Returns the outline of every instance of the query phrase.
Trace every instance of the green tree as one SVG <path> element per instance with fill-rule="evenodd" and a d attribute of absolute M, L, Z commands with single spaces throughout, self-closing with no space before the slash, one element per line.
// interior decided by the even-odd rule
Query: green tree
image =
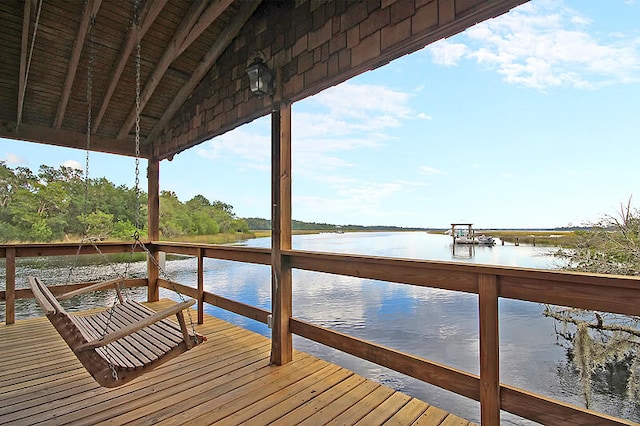
<path fill-rule="evenodd" d="M 89 238 L 100 240 L 107 239 L 111 234 L 113 227 L 113 215 L 102 212 L 99 210 L 90 213 L 85 217 L 86 229 L 86 233 Z"/>
<path fill-rule="evenodd" d="M 188 211 L 185 205 L 180 202 L 176 194 L 170 191 L 162 191 L 160 195 L 160 210 L 159 227 L 162 235 L 170 238 L 188 234 L 193 227 Z"/>
<path fill-rule="evenodd" d="M 53 233 L 47 223 L 43 219 L 39 219 L 33 223 L 32 223 L 29 234 L 30 239 L 37 241 L 49 241 L 52 237 Z"/>

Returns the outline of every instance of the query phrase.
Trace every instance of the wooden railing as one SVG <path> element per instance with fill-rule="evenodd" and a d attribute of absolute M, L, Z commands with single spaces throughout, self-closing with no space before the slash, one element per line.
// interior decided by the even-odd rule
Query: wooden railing
<path fill-rule="evenodd" d="M 545 424 L 634 424 L 628 421 L 578 407 L 499 382 L 498 298 L 504 298 L 560 305 L 630 315 L 640 315 L 640 282 L 638 278 L 516 268 L 376 257 L 290 250 L 282 250 L 282 257 L 291 268 L 378 280 L 476 294 L 479 302 L 480 374 L 476 375 L 318 326 L 296 318 L 290 318 L 288 324 L 290 332 L 389 368 L 480 402 L 483 423 L 499 425 L 500 409 Z M 202 303 L 208 303 L 266 324 L 271 312 L 204 291 L 203 258 L 209 258 L 268 265 L 273 261 L 270 249 L 175 243 L 156 243 L 148 245 L 154 251 L 193 256 L 198 259 L 197 288 L 159 278 L 158 285 L 198 299 L 199 318 L 202 322 Z M 7 323 L 11 323 L 14 299 L 31 297 L 30 290 L 15 290 L 15 258 L 75 254 L 78 246 L 64 245 L 13 245 L 0 247 L 0 256 L 6 259 L 6 290 L 0 293 L 0 299 L 6 302 Z M 131 246 L 123 244 L 99 244 L 104 253 L 128 252 Z M 143 280 L 135 280 L 128 285 L 145 284 Z"/>

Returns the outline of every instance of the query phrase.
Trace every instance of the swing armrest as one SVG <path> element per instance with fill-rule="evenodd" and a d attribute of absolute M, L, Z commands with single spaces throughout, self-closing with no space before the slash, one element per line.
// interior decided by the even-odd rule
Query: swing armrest
<path fill-rule="evenodd" d="M 28 279 L 34 297 L 47 316 L 53 314 L 57 311 L 52 304 L 50 298 L 53 298 L 53 296 L 49 291 L 45 285 L 37 278 L 29 276 Z"/>
<path fill-rule="evenodd" d="M 63 300 L 68 299 L 74 296 L 107 288 L 112 287 L 116 287 L 117 284 L 125 282 L 123 278 L 117 278 L 101 282 L 100 282 L 69 292 L 57 296 L 57 300 Z"/>
<path fill-rule="evenodd" d="M 192 299 L 187 301 L 179 303 L 161 311 L 155 313 L 149 316 L 120 329 L 113 331 L 98 339 L 93 340 L 79 346 L 74 350 L 77 352 L 92 350 L 96 348 L 101 347 L 134 333 L 150 325 L 160 321 L 172 315 L 174 315 L 193 305 L 196 301 Z"/>

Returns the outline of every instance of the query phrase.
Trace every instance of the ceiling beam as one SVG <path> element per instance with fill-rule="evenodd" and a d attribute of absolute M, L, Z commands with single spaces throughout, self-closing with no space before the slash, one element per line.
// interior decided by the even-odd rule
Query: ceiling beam
<path fill-rule="evenodd" d="M 161 132 L 194 90 L 224 51 L 237 35 L 258 6 L 262 0 L 243 1 L 241 7 L 233 21 L 226 26 L 200 63 L 194 70 L 191 78 L 178 92 L 171 103 L 166 109 L 161 118 L 151 130 L 146 140 L 147 145 L 151 143 L 158 137 Z"/>
<path fill-rule="evenodd" d="M 86 133 L 58 129 L 26 123 L 22 123 L 19 129 L 16 129 L 16 123 L 10 121 L 0 120 L 0 138 L 4 138 L 45 144 L 84 150 L 86 149 Z M 91 151 L 123 155 L 131 157 L 135 156 L 133 145 L 130 139 L 118 140 L 103 137 L 96 135 L 92 135 L 91 140 Z M 141 146 L 141 151 L 140 156 L 143 158 L 149 158 L 150 154 L 150 147 Z"/>
<path fill-rule="evenodd" d="M 30 25 L 30 13 L 32 2 L 29 0 L 24 2 L 24 8 L 20 59 L 20 70 L 18 92 L 17 121 L 17 127 L 21 123 L 24 104 L 24 99 L 26 91 L 27 73 L 27 56 Z M 34 37 L 35 39 L 35 32 Z"/>
<path fill-rule="evenodd" d="M 91 132 L 96 133 L 99 127 L 121 77 L 127 62 L 138 40 L 143 38 L 146 33 L 160 13 L 166 4 L 168 0 L 154 0 L 145 2 L 144 8 L 141 12 L 140 17 L 140 30 L 133 22 L 128 33 L 127 38 L 117 62 L 110 74 L 112 78 L 106 92 L 102 95 L 103 100 L 100 109 L 93 122 Z"/>
<path fill-rule="evenodd" d="M 177 53 L 176 54 L 176 58 L 180 56 L 218 17 L 233 3 L 233 0 L 215 0 L 202 14 L 200 18 L 181 44 Z"/>
<path fill-rule="evenodd" d="M 185 17 L 180 24 L 148 80 L 140 96 L 140 110 L 142 110 L 150 99 L 170 65 L 190 44 L 200 36 L 203 31 L 207 28 L 229 7 L 233 0 L 216 0 L 203 12 L 206 2 L 194 2 Z M 130 111 L 117 137 L 120 139 L 125 138 L 129 133 L 135 122 L 136 116 L 136 106 L 134 105 Z"/>
<path fill-rule="evenodd" d="M 76 37 L 74 43 L 71 57 L 69 63 L 64 86 L 62 90 L 57 112 L 53 126 L 54 129 L 60 129 L 64 118 L 73 83 L 75 79 L 77 69 L 86 36 L 90 26 L 92 18 L 96 16 L 102 0 L 89 0 L 85 5 Z"/>

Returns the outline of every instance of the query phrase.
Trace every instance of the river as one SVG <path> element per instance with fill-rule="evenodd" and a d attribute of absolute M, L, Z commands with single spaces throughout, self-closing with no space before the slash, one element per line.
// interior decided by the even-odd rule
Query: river
<path fill-rule="evenodd" d="M 476 295 L 298 270 L 293 271 L 293 315 L 303 320 L 473 373 L 479 374 L 478 304 Z M 556 337 L 554 321 L 542 315 L 543 307 L 535 303 L 501 299 L 499 303 L 501 382 L 584 407 L 577 374 L 560 340 Z M 551 254 L 554 249 L 510 244 L 492 246 L 459 246 L 453 251 L 450 237 L 422 232 L 368 232 L 358 233 L 297 235 L 293 237 L 293 249 L 369 255 L 549 269 L 559 269 L 563 264 Z M 313 354 L 472 421 L 479 422 L 479 403 L 294 335 L 294 348 Z M 270 309 L 270 267 L 263 265 L 248 265 L 235 262 L 204 259 L 205 290 L 264 309 Z M 640 420 L 640 406 L 626 398 L 623 378 L 614 375 L 608 380 L 597 381 L 593 386 L 592 409 L 636 421 Z M 47 275 L 47 284 L 64 284 L 69 276 L 69 265 L 40 260 L 18 263 L 18 287 L 26 286 L 26 276 L 30 274 Z M 196 286 L 196 259 L 178 258 L 166 262 L 165 271 L 171 280 Z M 270 337 L 270 331 L 265 325 L 205 304 L 205 312 Z M 74 266 L 73 274 L 78 280 L 97 275 L 115 267 L 99 262 Z M 100 303 L 111 304 L 112 296 L 99 295 L 94 299 L 86 299 L 81 304 L 69 302 L 68 309 L 80 309 Z M 39 311 L 32 301 L 21 301 L 15 309 L 20 316 L 34 315 Z M 143 276 L 146 272 L 143 261 L 128 265 L 131 274 Z M 257 238 L 244 243 L 253 247 L 270 247 L 270 238 Z M 503 413 L 503 424 L 530 424 L 521 418 Z M 132 297 L 144 299 L 144 290 L 136 290 Z M 176 297 L 170 292 L 162 290 L 161 297 Z"/>

